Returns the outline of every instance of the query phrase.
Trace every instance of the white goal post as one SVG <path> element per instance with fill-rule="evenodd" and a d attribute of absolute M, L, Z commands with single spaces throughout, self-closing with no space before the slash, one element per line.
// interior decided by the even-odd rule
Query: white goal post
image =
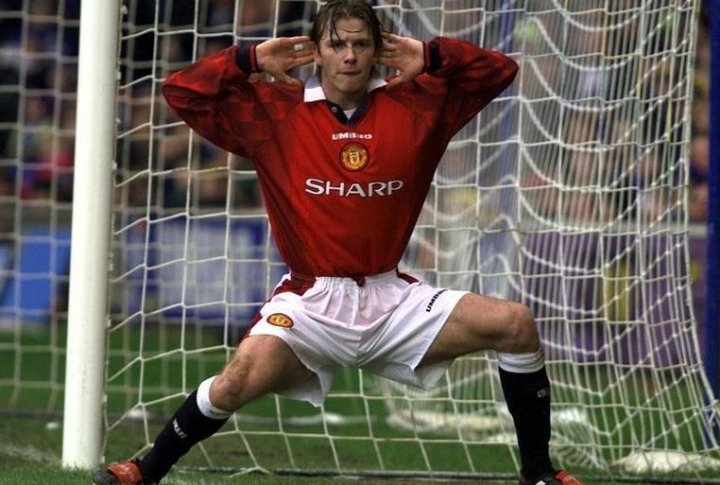
<path fill-rule="evenodd" d="M 72 468 L 91 468 L 97 466 L 102 445 L 105 345 L 107 315 L 108 281 L 107 264 L 109 260 L 112 198 L 112 176 L 114 157 L 115 124 L 120 7 L 119 2 L 110 1 L 102 4 L 98 2 L 83 2 L 81 13 L 81 29 L 79 55 L 78 94 L 76 132 L 73 211 L 70 272 L 73 276 L 69 287 L 68 324 L 64 417 L 63 429 L 71 431 L 63 434 L 63 465 Z"/>
<path fill-rule="evenodd" d="M 712 477 L 720 468 L 720 407 L 704 375 L 690 291 L 687 200 L 690 123 L 698 2 L 694 0 L 561 1 L 557 0 L 380 0 L 373 2 L 386 28 L 427 41 L 435 35 L 453 36 L 508 53 L 521 67 L 515 83 L 454 138 L 437 173 L 401 268 L 434 284 L 522 301 L 532 308 L 544 343 L 553 392 L 552 456 L 556 464 L 619 480 L 641 474 L 646 477 Z M 318 0 L 226 0 L 127 0 L 120 20 L 114 2 L 83 2 L 67 366 L 63 465 L 86 468 L 145 452 L 161 423 L 202 379 L 218 371 L 234 350 L 234 343 L 285 269 L 273 246 L 251 163 L 219 150 L 192 133 L 165 105 L 158 87 L 169 73 L 227 45 L 259 42 L 269 37 L 308 33 Z M 237 412 L 226 427 L 183 460 L 184 465 L 243 473 L 255 470 L 305 474 L 471 477 L 507 475 L 517 465 L 513 429 L 503 402 L 494 355 L 486 352 L 457 360 L 438 389 L 425 393 L 350 369 L 342 375 L 320 411 L 272 396 Z M 105 371 L 104 390 L 98 388 L 98 371 Z M 97 198 L 112 177 L 113 189 Z M 120 26 L 117 42 L 106 38 Z M 113 141 L 106 132 L 117 124 Z M 113 249 L 104 250 L 109 235 Z"/>

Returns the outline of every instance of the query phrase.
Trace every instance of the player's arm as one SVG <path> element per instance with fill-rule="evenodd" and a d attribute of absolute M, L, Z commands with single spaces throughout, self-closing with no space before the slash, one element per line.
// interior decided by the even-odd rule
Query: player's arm
<path fill-rule="evenodd" d="M 448 91 L 448 98 L 445 107 L 445 115 L 456 120 L 458 127 L 463 126 L 513 82 L 518 70 L 518 65 L 514 60 L 500 52 L 479 47 L 469 42 L 438 36 L 426 44 L 426 72 L 434 78 L 444 81 Z"/>
<path fill-rule="evenodd" d="M 518 66 L 515 61 L 501 52 L 483 48 L 469 42 L 443 37 L 436 37 L 427 44 L 427 72 L 434 76 L 446 79 L 453 86 L 474 94 L 481 94 L 485 97 L 493 98 L 499 94 L 512 83 L 518 70 Z"/>
<path fill-rule="evenodd" d="M 481 48 L 471 43 L 449 38 L 437 37 L 426 43 L 413 39 L 385 33 L 383 47 L 378 57 L 378 63 L 395 69 L 399 74 L 389 81 L 389 87 L 413 80 L 421 74 L 426 73 L 444 86 L 440 93 L 434 90 L 427 95 L 443 97 L 443 118 L 449 121 L 450 135 L 458 128 L 464 125 L 486 105 L 512 83 L 518 69 L 517 64 L 510 58 L 499 52 Z"/>
<path fill-rule="evenodd" d="M 499 52 L 481 48 L 473 44 L 455 39 L 438 37 L 425 44 L 418 40 L 389 33 L 383 33 L 384 42 L 378 57 L 378 63 L 394 69 L 399 73 L 389 81 L 387 85 L 392 86 L 412 80 L 421 73 L 426 72 L 434 76 L 446 79 L 454 85 L 470 92 L 481 91 L 497 95 L 511 83 L 517 71 L 518 66 L 512 59 Z"/>
<path fill-rule="evenodd" d="M 272 39 L 246 49 L 233 46 L 199 60 L 185 69 L 172 73 L 163 84 L 162 90 L 167 102 L 190 127 L 205 138 L 224 149 L 243 156 L 250 156 L 250 151 L 271 134 L 267 128 L 269 119 L 263 105 L 273 100 L 265 83 L 249 83 L 249 76 L 256 72 L 266 72 L 284 84 L 297 85 L 302 84 L 287 75 L 287 70 L 312 62 L 312 45 L 308 37 Z M 295 46 L 303 46 L 302 50 Z"/>

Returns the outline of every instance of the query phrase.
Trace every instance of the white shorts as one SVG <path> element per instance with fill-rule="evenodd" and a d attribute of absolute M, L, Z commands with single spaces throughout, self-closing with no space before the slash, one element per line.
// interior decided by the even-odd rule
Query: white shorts
<path fill-rule="evenodd" d="M 301 385 L 281 392 L 285 396 L 320 406 L 329 392 L 335 372 L 340 368 L 357 367 L 392 380 L 428 389 L 438 381 L 451 362 L 443 362 L 427 366 L 417 367 L 460 299 L 466 292 L 435 288 L 394 271 L 357 280 L 352 278 L 324 277 L 311 278 L 292 274 L 285 275 L 276 287 L 272 297 L 261 309 L 258 321 L 251 328 L 248 335 L 275 335 L 287 343 L 299 360 L 316 375 Z"/>

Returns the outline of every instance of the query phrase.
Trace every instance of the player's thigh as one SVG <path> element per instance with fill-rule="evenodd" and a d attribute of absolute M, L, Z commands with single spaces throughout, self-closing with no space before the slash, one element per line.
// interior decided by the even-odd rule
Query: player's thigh
<path fill-rule="evenodd" d="M 301 384 L 312 376 L 312 372 L 304 366 L 286 343 L 278 337 L 270 335 L 248 336 L 240 342 L 233 358 L 214 381 L 211 391 L 211 399 L 214 405 L 223 408 L 222 403 L 226 404 L 228 409 L 234 409 L 271 392 L 278 392 Z"/>
<path fill-rule="evenodd" d="M 469 293 L 462 297 L 452 312 L 423 359 L 421 365 L 452 359 L 466 354 L 483 350 L 495 350 L 503 352 L 533 352 L 539 347 L 539 339 L 530 310 L 522 304 L 481 295 Z"/>

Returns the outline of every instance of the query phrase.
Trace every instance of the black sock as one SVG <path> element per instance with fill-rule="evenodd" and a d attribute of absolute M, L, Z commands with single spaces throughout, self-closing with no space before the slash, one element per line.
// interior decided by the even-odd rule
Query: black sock
<path fill-rule="evenodd" d="M 228 419 L 215 419 L 209 418 L 202 414 L 197 405 L 197 390 L 192 392 L 157 436 L 152 449 L 143 458 L 139 460 L 138 465 L 145 480 L 149 479 L 159 482 L 168 472 L 172 466 L 198 442 L 211 436 L 221 428 Z"/>
<path fill-rule="evenodd" d="M 541 370 L 530 373 L 514 373 L 499 369 L 500 378 L 507 405 L 514 422 L 522 465 L 522 473 L 525 478 L 532 479 L 543 473 L 554 471 L 549 457 L 550 423 L 550 383 L 544 366 Z"/>

